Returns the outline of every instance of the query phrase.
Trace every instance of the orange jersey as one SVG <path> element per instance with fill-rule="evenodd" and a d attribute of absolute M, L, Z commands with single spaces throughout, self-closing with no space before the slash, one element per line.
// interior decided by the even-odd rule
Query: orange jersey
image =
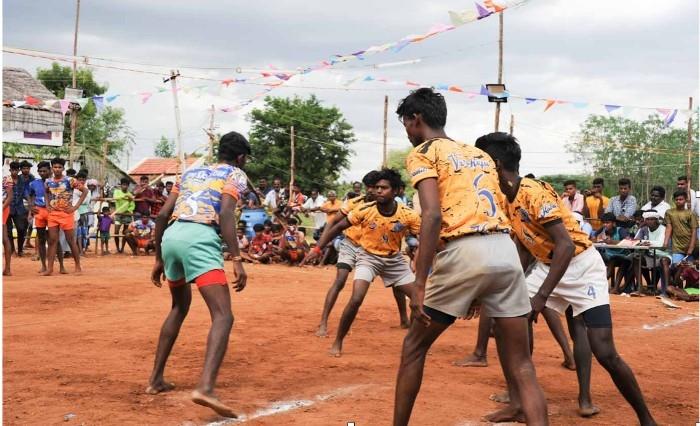
<path fill-rule="evenodd" d="M 515 200 L 507 205 L 507 212 L 512 224 L 513 232 L 526 249 L 538 260 L 546 264 L 551 263 L 554 247 L 554 243 L 544 226 L 557 221 L 562 222 L 575 245 L 575 255 L 580 254 L 592 244 L 585 232 L 581 230 L 579 224 L 551 186 L 545 182 L 528 178 L 522 178 Z"/>
<path fill-rule="evenodd" d="M 585 203 L 588 208 L 590 220 L 589 221 L 594 230 L 598 230 L 602 226 L 602 222 L 598 216 L 598 210 L 602 201 L 602 207 L 604 211 L 609 203 L 609 198 L 602 195 L 600 200 L 593 196 L 587 196 L 585 199 Z"/>
<path fill-rule="evenodd" d="M 436 138 L 427 141 L 411 150 L 406 160 L 408 172 L 411 177 L 411 182 L 414 187 L 425 178 L 437 178 L 442 218 L 440 238 L 449 239 L 474 233 L 508 232 L 510 229 L 509 222 L 504 212 L 504 197 L 499 188 L 497 174 L 494 163 L 486 153 L 474 147 L 450 139 Z"/>
<path fill-rule="evenodd" d="M 408 233 L 418 235 L 420 231 L 420 216 L 414 211 L 401 203 L 396 203 L 396 211 L 390 216 L 385 216 L 378 210 L 376 201 L 360 204 L 347 215 L 348 219 L 351 224 L 361 227 L 362 231 L 359 245 L 369 253 L 381 256 L 389 256 L 400 252 L 402 238 Z"/>
<path fill-rule="evenodd" d="M 348 216 L 350 212 L 360 204 L 364 203 L 364 196 L 360 196 L 344 201 L 341 206 L 340 211 L 343 215 Z M 358 246 L 362 236 L 362 230 L 360 226 L 352 226 L 344 231 L 345 236 Z"/>

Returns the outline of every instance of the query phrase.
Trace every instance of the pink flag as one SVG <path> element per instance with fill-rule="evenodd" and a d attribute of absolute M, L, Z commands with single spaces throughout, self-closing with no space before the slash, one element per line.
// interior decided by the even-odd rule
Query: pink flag
<path fill-rule="evenodd" d="M 154 93 L 148 92 L 143 92 L 139 94 L 141 96 L 141 100 L 142 104 L 145 104 L 150 98 L 153 94 Z"/>
<path fill-rule="evenodd" d="M 545 112 L 553 106 L 553 105 L 558 102 L 555 100 L 546 100 L 546 104 L 545 108 L 543 112 Z"/>
<path fill-rule="evenodd" d="M 69 108 L 70 102 L 71 104 L 70 100 L 61 100 L 59 101 L 61 113 L 64 115 L 65 115 Z"/>

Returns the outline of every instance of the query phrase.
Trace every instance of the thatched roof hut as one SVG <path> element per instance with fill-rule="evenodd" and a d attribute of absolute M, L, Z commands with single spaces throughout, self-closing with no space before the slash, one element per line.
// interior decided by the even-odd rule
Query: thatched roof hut
<path fill-rule="evenodd" d="M 25 100 L 26 95 L 41 101 L 58 100 L 49 90 L 22 68 L 3 67 L 3 141 L 40 145 L 61 146 L 63 140 L 64 120 L 58 104 L 49 107 L 44 104 L 14 106 L 12 102 Z"/>

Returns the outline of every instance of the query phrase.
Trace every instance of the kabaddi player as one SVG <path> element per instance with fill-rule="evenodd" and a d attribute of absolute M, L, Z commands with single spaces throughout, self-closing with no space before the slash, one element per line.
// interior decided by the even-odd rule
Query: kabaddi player
<path fill-rule="evenodd" d="M 528 178 L 522 178 L 518 175 L 521 150 L 515 138 L 508 133 L 498 132 L 479 137 L 475 145 L 489 154 L 496 164 L 500 187 L 507 198 L 506 211 L 511 222 L 520 247 L 530 253 L 538 261 L 526 281 L 532 307 L 530 320 L 535 321 L 545 306 L 567 316 L 571 336 L 574 342 L 574 354 L 579 386 L 579 415 L 590 416 L 600 412 L 591 402 L 590 391 L 591 352 L 610 375 L 618 389 L 635 411 L 641 425 L 656 425 L 647 407 L 633 372 L 617 352 L 614 344 L 606 269 L 601 257 L 552 187 L 544 182 Z M 518 392 L 524 397 L 524 390 L 512 388 L 510 392 L 511 404 L 507 409 L 515 419 L 520 407 L 513 393 Z M 512 377 L 506 376 L 510 386 Z"/>
<path fill-rule="evenodd" d="M 35 179 L 29 183 L 29 221 L 31 224 L 33 216 L 34 222 L 34 226 L 37 232 L 38 253 L 41 263 L 41 269 L 39 273 L 46 272 L 47 240 L 48 212 L 46 205 L 45 188 L 45 184 L 51 173 L 51 164 L 47 161 L 42 161 L 38 163 L 37 168 L 39 179 Z M 59 249 L 57 253 L 59 264 L 60 273 L 64 274 L 68 272 L 64 269 L 63 256 L 63 250 Z"/>
<path fill-rule="evenodd" d="M 421 384 L 426 356 L 433 342 L 459 317 L 471 318 L 478 299 L 486 314 L 495 319 L 497 352 L 506 377 L 511 377 L 522 398 L 521 407 L 528 425 L 547 425 L 547 410 L 544 395 L 538 383 L 529 350 L 527 314 L 531 311 L 524 277 L 516 248 L 509 236 L 510 224 L 502 209 L 503 195 L 499 190 L 495 164 L 483 151 L 451 139 L 444 132 L 448 110 L 443 96 L 429 88 L 420 88 L 401 101 L 396 112 L 414 148 L 407 157 L 407 167 L 412 183 L 419 193 L 422 223 L 416 260 L 415 294 L 411 298 L 412 324 L 404 341 L 395 394 L 394 425 L 407 425 Z M 446 247 L 436 254 L 439 238 Z M 432 272 L 428 281 L 428 273 L 432 265 Z"/>
<path fill-rule="evenodd" d="M 222 239 L 227 245 L 232 256 L 234 273 L 233 288 L 238 292 L 245 288 L 247 277 L 243 267 L 236 235 L 236 223 L 234 215 L 237 201 L 246 189 L 248 179 L 242 169 L 251 150 L 248 141 L 239 133 L 229 132 L 219 140 L 218 164 L 193 168 L 184 173 L 179 184 L 174 186 L 156 221 L 155 238 L 156 259 L 151 278 L 154 285 L 161 287 L 161 274 L 167 280 L 172 298 L 172 307 L 161 329 L 155 356 L 154 367 L 146 393 L 155 394 L 173 389 L 174 385 L 164 380 L 164 368 L 191 303 L 191 292 L 190 283 L 195 283 L 210 312 L 212 324 L 208 337 L 203 371 L 198 385 L 191 395 L 192 401 L 212 409 L 221 416 L 237 418 L 233 410 L 219 400 L 213 392 L 218 371 L 226 351 L 233 322 L 230 295 L 224 270 Z"/>

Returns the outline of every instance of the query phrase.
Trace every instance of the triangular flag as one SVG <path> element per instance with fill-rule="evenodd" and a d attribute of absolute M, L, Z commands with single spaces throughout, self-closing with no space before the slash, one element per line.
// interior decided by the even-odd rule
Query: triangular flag
<path fill-rule="evenodd" d="M 543 112 L 545 112 L 553 106 L 553 105 L 558 102 L 555 100 L 546 100 L 546 104 L 545 108 Z"/>
<path fill-rule="evenodd" d="M 100 113 L 104 108 L 104 97 L 102 96 L 94 96 L 92 99 L 98 113 Z"/>
<path fill-rule="evenodd" d="M 61 100 L 59 101 L 61 113 L 64 115 L 65 115 L 69 108 L 71 101 L 69 100 Z"/>
<path fill-rule="evenodd" d="M 476 94 L 478 93 L 471 92 L 467 92 L 467 94 L 466 94 L 469 99 L 473 98 L 478 95 Z"/>
<path fill-rule="evenodd" d="M 666 116 L 664 120 L 664 126 L 666 127 L 670 126 L 670 125 L 674 120 L 678 111 L 677 109 L 674 109 L 672 113 Z"/>
<path fill-rule="evenodd" d="M 75 100 L 74 100 L 81 108 L 81 109 L 83 108 L 87 105 L 89 98 L 80 98 Z"/>
<path fill-rule="evenodd" d="M 144 92 L 139 94 L 141 96 L 141 100 L 142 104 L 145 104 L 150 98 L 153 94 L 154 93 L 148 92 Z"/>
<path fill-rule="evenodd" d="M 538 98 L 525 98 L 526 104 L 530 104 L 538 100 L 536 99 Z"/>
<path fill-rule="evenodd" d="M 26 104 L 26 101 L 13 101 L 12 103 L 14 107 L 20 107 Z"/>
<path fill-rule="evenodd" d="M 369 76 L 364 77 L 363 81 L 370 81 L 374 80 L 374 77 L 367 75 Z"/>
<path fill-rule="evenodd" d="M 665 117 L 669 115 L 671 111 L 671 109 L 663 108 L 658 108 L 655 110 Z"/>
<path fill-rule="evenodd" d="M 268 72 L 261 72 L 261 75 L 264 77 L 270 77 L 272 74 Z"/>
<path fill-rule="evenodd" d="M 449 90 L 449 86 L 446 84 L 438 84 L 434 87 L 438 90 Z"/>
<path fill-rule="evenodd" d="M 456 86 L 451 86 L 447 89 L 450 91 L 457 92 L 463 92 L 463 91 L 460 87 Z"/>
<path fill-rule="evenodd" d="M 468 22 L 471 22 L 478 19 L 478 14 L 472 10 L 457 12 L 452 11 L 448 11 L 448 12 L 452 25 L 457 26 L 463 25 Z"/>
<path fill-rule="evenodd" d="M 157 90 L 160 93 L 166 92 L 168 90 L 162 87 L 158 87 Z"/>
<path fill-rule="evenodd" d="M 480 89 L 480 93 L 478 94 L 485 96 L 489 96 L 489 93 L 486 87 L 487 86 L 482 85 Z"/>
<path fill-rule="evenodd" d="M 226 79 L 221 81 L 221 84 L 225 85 L 227 87 L 232 83 L 235 81 L 231 79 Z"/>
<path fill-rule="evenodd" d="M 484 3 L 484 4 L 487 8 L 491 9 L 496 13 L 501 12 L 506 9 L 505 8 L 496 4 L 494 4 L 492 0 L 485 0 Z"/>
<path fill-rule="evenodd" d="M 106 100 L 109 104 L 110 103 L 117 99 L 120 95 L 118 94 L 114 95 L 108 96 L 107 95 Z"/>
<path fill-rule="evenodd" d="M 52 108 L 53 106 L 57 101 L 58 100 L 47 100 L 43 102 L 46 107 Z"/>
<path fill-rule="evenodd" d="M 410 44 L 410 40 L 401 40 L 400 42 L 396 43 L 394 47 L 391 50 L 395 53 L 399 52 L 400 51 L 409 44 Z"/>
<path fill-rule="evenodd" d="M 606 110 L 608 113 L 609 114 L 618 109 L 622 106 L 618 105 L 605 104 L 604 106 Z"/>
<path fill-rule="evenodd" d="M 482 6 L 480 4 L 475 2 L 476 7 L 478 15 L 478 19 L 482 19 L 489 16 L 493 13 Z"/>
<path fill-rule="evenodd" d="M 580 109 L 585 108 L 589 105 L 588 104 L 587 102 L 577 102 L 573 103 L 573 105 L 575 108 L 579 108 Z"/>
<path fill-rule="evenodd" d="M 411 86 L 419 87 L 420 85 L 421 84 L 411 81 L 405 81 L 406 85 Z"/>
<path fill-rule="evenodd" d="M 38 99 L 31 96 L 25 96 L 25 100 L 26 104 L 31 105 L 39 105 L 43 102 L 42 101 Z"/>

